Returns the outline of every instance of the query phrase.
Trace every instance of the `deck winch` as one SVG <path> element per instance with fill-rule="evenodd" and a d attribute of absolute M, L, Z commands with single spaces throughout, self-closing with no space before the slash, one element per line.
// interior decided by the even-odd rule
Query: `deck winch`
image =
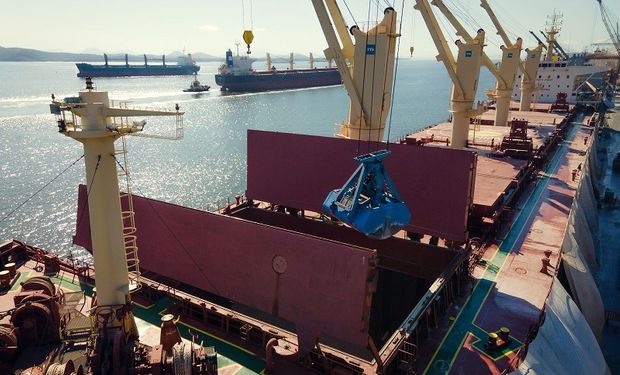
<path fill-rule="evenodd" d="M 323 204 L 323 210 L 367 236 L 374 239 L 385 239 L 390 237 L 400 230 L 409 222 L 411 215 L 409 210 L 398 194 L 394 185 L 384 168 L 383 159 L 391 153 L 387 150 L 379 151 L 354 157 L 361 164 L 341 189 L 334 190 L 329 193 Z"/>

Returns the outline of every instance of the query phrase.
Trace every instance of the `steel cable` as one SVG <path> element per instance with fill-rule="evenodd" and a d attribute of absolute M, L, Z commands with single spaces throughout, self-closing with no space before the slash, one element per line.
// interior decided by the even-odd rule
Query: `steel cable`
<path fill-rule="evenodd" d="M 67 167 L 51 180 L 39 189 L 32 195 L 20 204 L 1 219 L 0 218 L 0 223 L 1 223 L 22 207 L 25 204 L 36 196 L 48 186 L 57 179 L 63 174 L 80 160 L 85 156 L 83 155 L 82 155 Z"/>

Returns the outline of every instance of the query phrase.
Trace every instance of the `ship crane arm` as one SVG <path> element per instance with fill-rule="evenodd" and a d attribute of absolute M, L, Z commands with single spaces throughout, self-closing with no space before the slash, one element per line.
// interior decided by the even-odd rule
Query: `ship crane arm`
<path fill-rule="evenodd" d="M 400 35 L 397 31 L 397 12 L 390 6 L 383 11 L 383 19 L 373 27 L 365 31 L 355 25 L 348 30 L 336 0 L 311 0 L 328 44 L 325 54 L 327 58 L 334 59 L 346 90 L 350 97 L 349 118 L 343 122 L 337 135 L 352 139 L 382 141 L 387 117 L 390 110 L 394 75 L 396 40 Z"/>
<path fill-rule="evenodd" d="M 554 40 L 553 47 L 553 48 L 557 55 L 561 56 L 563 59 L 567 59 L 570 57 L 569 56 L 561 46 L 557 40 Z M 549 37 L 546 33 L 540 30 L 539 31 L 544 37 L 548 39 Z"/>
<path fill-rule="evenodd" d="M 450 77 L 459 96 L 463 96 L 465 91 L 457 76 L 456 69 L 456 61 L 449 47 L 446 39 L 441 30 L 437 20 L 430 8 L 428 1 L 424 0 L 416 0 L 415 9 L 420 11 L 435 45 L 438 50 L 437 60 L 443 63 Z"/>
<path fill-rule="evenodd" d="M 341 11 L 337 4 L 335 0 L 326 0 L 325 3 L 333 21 L 341 43 L 342 43 L 342 54 L 344 58 L 352 62 L 354 57 L 354 45 L 349 33 L 349 31 Z"/>
<path fill-rule="evenodd" d="M 612 22 L 611 17 L 607 11 L 605 6 L 603 5 L 602 0 L 595 0 L 598 2 L 601 14 L 602 19 L 606 29 L 610 37 L 611 41 L 615 48 L 620 57 L 620 33 L 612 27 Z"/>
<path fill-rule="evenodd" d="M 474 39 L 456 18 L 452 12 L 448 9 L 443 0 L 432 0 L 431 4 L 439 8 L 440 10 L 457 31 L 457 35 L 463 37 L 467 43 L 472 42 Z M 482 55 L 482 62 L 500 84 L 505 87 L 507 83 L 504 79 L 499 73 L 495 65 L 485 52 L 483 50 Z"/>
<path fill-rule="evenodd" d="M 545 44 L 534 32 L 530 30 L 529 33 L 536 39 L 540 46 L 541 44 L 542 46 L 542 47 L 545 51 L 547 48 Z"/>
<path fill-rule="evenodd" d="M 126 108 L 119 108 L 109 107 L 104 109 L 103 114 L 107 117 L 123 117 L 146 116 L 170 116 L 178 113 L 164 110 L 154 110 Z M 185 112 L 178 112 L 181 116 Z"/>
<path fill-rule="evenodd" d="M 497 30 L 497 34 L 501 37 L 506 46 L 511 47 L 513 46 L 513 44 L 494 12 L 490 6 L 487 0 L 481 0 L 481 6 L 487 13 L 492 22 Z M 519 61 L 519 67 L 522 72 L 527 75 L 524 63 L 521 61 Z M 527 77 L 530 79 L 532 77 Z"/>
<path fill-rule="evenodd" d="M 476 37 L 470 40 L 456 41 L 458 51 L 456 59 L 453 55 L 434 15 L 428 0 L 416 0 L 414 8 L 420 12 L 439 53 L 437 59 L 443 62 L 453 83 L 453 88 L 450 101 L 451 105 L 450 111 L 452 115 L 452 134 L 450 140 L 450 148 L 462 148 L 467 147 L 470 122 L 471 118 L 479 115 L 487 109 L 479 105 L 475 109 L 473 105 L 478 87 L 481 61 L 483 53 L 485 34 L 483 30 L 478 30 Z"/>
<path fill-rule="evenodd" d="M 484 8 L 490 18 L 496 29 L 498 34 L 502 39 L 502 40 L 507 47 L 511 47 L 513 42 L 508 38 L 507 34 L 490 6 L 487 0 L 481 0 L 481 7 Z"/>
<path fill-rule="evenodd" d="M 353 57 L 352 49 L 353 44 L 346 30 L 346 25 L 342 16 L 335 3 L 328 8 L 334 12 L 331 19 L 326 8 L 324 0 L 312 0 L 313 5 L 322 29 L 328 43 L 328 47 L 325 51 L 326 59 L 334 59 L 344 85 L 349 95 L 353 105 L 359 107 L 363 114 L 363 118 L 368 116 L 363 112 L 363 108 L 360 95 L 356 89 L 347 64 L 346 58 L 352 63 Z M 340 43 L 333 26 L 332 19 L 335 24 L 344 47 L 341 48 Z M 334 0 L 327 0 L 328 3 Z"/>

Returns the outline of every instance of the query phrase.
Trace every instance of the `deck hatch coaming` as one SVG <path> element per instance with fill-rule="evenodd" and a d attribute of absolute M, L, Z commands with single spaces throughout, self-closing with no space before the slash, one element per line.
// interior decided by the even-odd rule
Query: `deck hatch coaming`
<path fill-rule="evenodd" d="M 353 159 L 360 151 L 385 149 L 385 143 L 370 143 L 338 138 L 248 130 L 248 148 L 247 197 L 292 207 L 322 212 L 321 205 L 328 192 L 341 186 L 353 172 L 358 164 Z M 467 240 L 467 218 L 472 202 L 477 157 L 476 152 L 434 147 L 422 147 L 400 144 L 392 144 L 388 147 L 392 153 L 385 161 L 385 165 L 401 197 L 413 215 L 407 229 L 414 232 L 432 235 L 454 241 L 463 242 Z"/>
<path fill-rule="evenodd" d="M 314 346 L 317 336 L 328 335 L 344 342 L 364 348 L 367 342 L 370 304 L 368 294 L 372 292 L 371 277 L 375 267 L 376 251 L 228 216 L 201 211 L 141 197 L 134 195 L 134 203 L 141 268 L 249 306 L 295 323 L 300 345 L 306 349 Z M 86 189 L 82 185 L 79 191 L 78 218 L 82 218 L 77 228 L 74 244 L 90 248 L 90 229 L 88 223 L 88 213 L 80 214 L 86 206 Z M 288 268 L 279 276 L 274 270 L 273 260 L 278 255 L 284 257 Z"/>

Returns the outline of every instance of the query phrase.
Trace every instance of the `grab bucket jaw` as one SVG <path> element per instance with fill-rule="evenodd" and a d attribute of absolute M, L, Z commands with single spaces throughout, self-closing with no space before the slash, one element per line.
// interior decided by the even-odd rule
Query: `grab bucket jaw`
<path fill-rule="evenodd" d="M 331 191 L 326 198 L 323 204 L 323 211 L 347 224 L 367 236 L 374 239 L 387 239 L 402 229 L 412 218 L 409 210 L 398 194 L 394 185 L 384 169 L 383 159 L 391 153 L 387 149 L 355 157 L 360 165 L 342 188 Z"/>

